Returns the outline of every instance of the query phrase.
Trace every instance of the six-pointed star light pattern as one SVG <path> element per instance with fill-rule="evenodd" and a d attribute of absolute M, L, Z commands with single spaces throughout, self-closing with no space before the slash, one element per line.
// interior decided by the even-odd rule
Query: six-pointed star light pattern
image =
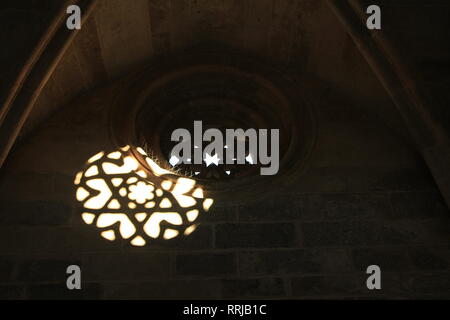
<path fill-rule="evenodd" d="M 200 214 L 209 210 L 214 201 L 209 198 L 204 198 L 203 188 L 196 186 L 196 180 L 177 176 L 172 172 L 159 167 L 142 149 L 137 148 L 144 158 L 151 170 L 151 174 L 146 173 L 130 152 L 130 145 L 110 153 L 100 152 L 88 160 L 85 170 L 78 173 L 75 178 L 76 192 L 76 197 L 83 207 L 82 219 L 87 224 L 92 225 L 100 229 L 101 236 L 113 242 L 119 237 L 130 241 L 133 246 L 143 246 L 155 239 L 171 239 L 183 234 L 187 236 L 197 228 L 197 220 Z M 154 183 L 156 177 L 163 178 L 161 183 Z"/>

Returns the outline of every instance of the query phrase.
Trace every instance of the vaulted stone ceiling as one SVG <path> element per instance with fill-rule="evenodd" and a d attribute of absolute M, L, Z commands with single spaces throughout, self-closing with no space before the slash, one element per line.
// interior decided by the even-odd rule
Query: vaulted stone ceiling
<path fill-rule="evenodd" d="M 390 126 L 407 135 L 402 120 L 393 103 L 341 23 L 325 0 L 135 0 L 131 1 L 113 0 L 99 0 L 95 8 L 71 43 L 39 96 L 20 135 L 24 136 L 53 113 L 79 95 L 130 72 L 151 61 L 157 56 L 176 53 L 194 46 L 202 47 L 223 46 L 258 55 L 295 73 L 308 74 L 322 85 L 324 92 L 331 89 L 349 98 L 357 108 L 365 108 L 371 115 L 380 117 Z M 383 31 L 415 76 L 433 102 L 429 107 L 436 120 L 448 129 L 450 121 L 447 90 L 449 83 L 448 71 L 450 58 L 449 41 L 443 41 L 449 37 L 449 4 L 443 0 L 422 1 L 403 0 L 393 1 L 379 0 L 383 10 Z M 8 50 L 1 51 L 4 79 L 12 79 L 41 35 L 61 2 L 57 1 L 32 1 L 25 6 L 12 1 L 3 1 L 1 14 L 11 25 L 1 34 L 15 38 Z M 2 81 L 2 102 L 12 81 Z M 22 28 L 20 22 L 28 19 L 37 20 L 35 25 L 28 24 Z M 362 4 L 367 5 L 372 2 L 364 0 Z M 18 63 L 10 64 L 11 59 Z M 433 21 L 433 28 L 428 27 Z"/>
<path fill-rule="evenodd" d="M 227 46 L 251 53 L 255 53 L 277 64 L 284 65 L 294 72 L 312 74 L 320 80 L 324 89 L 332 87 L 353 98 L 360 107 L 369 107 L 394 127 L 401 123 L 395 109 L 376 78 L 333 13 L 324 1 L 310 0 L 300 1 L 250 0 L 206 0 L 202 1 L 186 0 L 136 0 L 132 1 L 102 0 L 83 26 L 62 59 L 40 96 L 22 134 L 28 132 L 49 115 L 78 95 L 105 82 L 119 77 L 147 62 L 156 56 L 175 52 L 194 46 Z"/>
<path fill-rule="evenodd" d="M 33 49 L 38 43 L 47 26 L 57 12 L 60 6 L 57 1 L 19 1 L 10 1 L 6 0 L 1 2 L 0 7 L 0 18 L 3 26 L 0 30 L 0 38 L 3 44 L 0 53 L 1 76 L 0 87 L 0 103 L 3 104 L 10 88 L 29 57 Z"/>

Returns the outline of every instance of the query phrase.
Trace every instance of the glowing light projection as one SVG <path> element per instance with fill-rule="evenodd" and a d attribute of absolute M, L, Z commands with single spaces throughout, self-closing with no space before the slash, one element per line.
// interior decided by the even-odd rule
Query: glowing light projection
<path fill-rule="evenodd" d="M 178 176 L 174 173 L 160 167 L 139 148 L 135 149 L 145 158 L 152 175 L 145 172 L 139 163 L 130 152 L 130 146 L 126 146 L 117 151 L 108 154 L 101 152 L 90 158 L 87 162 L 85 170 L 78 173 L 74 182 L 77 187 L 76 198 L 82 205 L 83 209 L 82 218 L 85 223 L 97 227 L 102 237 L 111 241 L 121 238 L 127 240 L 134 246 L 143 246 L 154 240 L 161 239 L 168 240 L 183 235 L 187 236 L 194 232 L 198 224 L 197 220 L 201 213 L 208 211 L 213 203 L 212 199 L 204 197 L 204 190 L 200 187 L 196 187 L 196 181 L 192 179 Z"/>

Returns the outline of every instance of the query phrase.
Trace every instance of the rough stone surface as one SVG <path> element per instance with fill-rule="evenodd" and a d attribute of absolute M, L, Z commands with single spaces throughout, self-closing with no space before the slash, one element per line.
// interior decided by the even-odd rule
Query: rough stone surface
<path fill-rule="evenodd" d="M 286 223 L 262 223 L 250 224 L 218 224 L 215 231 L 216 235 L 216 247 L 221 248 L 240 248 L 257 247 L 262 248 L 291 247 L 296 245 L 296 241 L 297 235 L 295 225 Z"/>
<path fill-rule="evenodd" d="M 225 253 L 223 254 L 206 254 L 184 255 L 178 255 L 176 258 L 176 274 L 182 276 L 202 276 L 206 277 L 211 276 L 219 276 L 236 275 L 236 259 L 234 254 Z"/>
<path fill-rule="evenodd" d="M 411 144 L 396 109 L 346 33 L 323 1 L 314 0 L 296 1 L 176 1 L 138 0 L 129 8 L 103 0 L 97 12 L 89 18 L 39 97 L 22 137 L 11 153 L 0 173 L 0 299 L 104 299 L 335 298 L 359 299 L 450 298 L 450 214 L 423 160 Z M 308 87 L 292 88 L 305 94 L 305 102 L 313 103 L 318 129 L 316 145 L 302 172 L 285 177 L 283 185 L 271 185 L 271 192 L 256 200 L 216 204 L 210 212 L 199 219 L 199 228 L 190 236 L 137 248 L 120 241 L 110 242 L 100 237 L 98 230 L 85 224 L 80 217 L 81 209 L 75 204 L 73 178 L 92 155 L 111 148 L 108 106 L 112 105 L 126 78 L 109 84 L 105 82 L 147 64 L 145 60 L 196 45 L 207 47 L 215 41 L 251 54 L 258 54 L 297 75 L 306 75 Z M 429 43 L 422 29 L 399 42 L 402 50 L 421 53 L 413 59 L 425 62 L 419 71 L 425 75 L 433 68 L 441 69 L 443 60 L 430 64 L 430 57 L 441 56 L 450 52 L 446 46 L 431 50 L 429 45 L 421 46 L 414 40 L 416 36 Z M 66 267 L 77 263 L 82 269 L 82 291 L 66 290 Z M 372 264 L 380 265 L 382 272 L 382 291 L 369 291 L 366 286 L 366 268 Z M 433 16 L 416 13 L 414 17 L 424 16 L 425 21 Z M 0 82 L 0 94 L 6 93 L 5 85 Z M 5 75 L 17 73 L 13 65 Z M 8 20 L 11 25 L 20 25 L 14 20 Z M 389 31 L 399 34 L 398 27 Z"/>

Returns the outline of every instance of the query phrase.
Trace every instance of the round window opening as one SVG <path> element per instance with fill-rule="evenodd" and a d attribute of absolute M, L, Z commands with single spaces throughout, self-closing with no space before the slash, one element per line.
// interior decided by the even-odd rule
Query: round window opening
<path fill-rule="evenodd" d="M 186 54 L 162 61 L 145 70 L 135 77 L 130 87 L 126 89 L 112 109 L 111 120 L 112 135 L 118 145 L 135 145 L 143 148 L 151 158 L 163 168 L 194 179 L 218 198 L 231 199 L 261 197 L 279 184 L 287 184 L 291 177 L 304 168 L 315 142 L 315 123 L 312 111 L 302 97 L 301 85 L 286 74 L 264 62 L 231 53 L 208 52 L 201 54 Z M 220 144 L 215 144 L 216 148 L 207 148 L 216 142 L 218 135 L 207 135 L 212 130 L 220 134 Z M 183 140 L 187 145 L 181 153 L 173 151 Z M 189 138 L 177 136 L 175 131 L 183 129 Z M 266 168 L 274 169 L 269 173 L 263 173 Z M 233 131 L 231 137 L 226 133 Z M 266 152 L 261 152 L 264 145 Z"/>
<path fill-rule="evenodd" d="M 148 152 L 162 161 L 165 166 L 184 175 L 192 177 L 210 186 L 228 183 L 260 175 L 263 167 L 270 165 L 278 171 L 279 159 L 286 153 L 290 140 L 289 132 L 282 130 L 280 135 L 280 124 L 274 123 L 271 116 L 259 113 L 234 101 L 224 101 L 216 98 L 216 101 L 192 101 L 186 106 L 180 106 L 161 119 L 156 130 L 152 130 L 154 124 L 148 125 L 151 121 L 151 115 L 140 114 L 137 128 L 139 140 L 143 142 L 144 147 Z M 176 135 L 180 129 L 182 134 Z M 263 147 L 266 152 L 262 152 Z"/>

